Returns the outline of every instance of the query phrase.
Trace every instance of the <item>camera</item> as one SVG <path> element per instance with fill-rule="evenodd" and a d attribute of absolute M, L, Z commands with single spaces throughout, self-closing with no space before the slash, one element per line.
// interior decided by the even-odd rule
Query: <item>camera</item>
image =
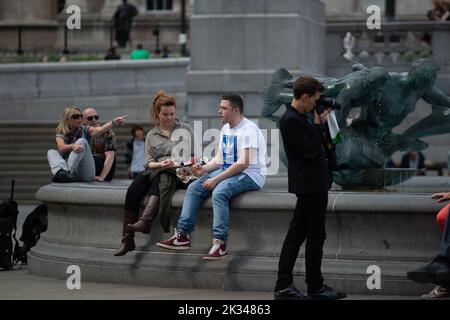
<path fill-rule="evenodd" d="M 340 110 L 341 108 L 341 106 L 336 100 L 332 99 L 323 97 L 325 96 L 320 96 L 320 97 L 316 104 L 315 108 L 316 112 L 320 115 L 321 114 L 325 111 L 325 109 L 329 108 L 332 110 Z"/>

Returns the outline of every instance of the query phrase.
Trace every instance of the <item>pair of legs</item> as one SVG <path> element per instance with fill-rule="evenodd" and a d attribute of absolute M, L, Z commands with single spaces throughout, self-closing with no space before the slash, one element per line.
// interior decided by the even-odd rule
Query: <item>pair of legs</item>
<path fill-rule="evenodd" d="M 323 278 L 321 272 L 321 268 L 324 242 L 326 237 L 325 222 L 326 211 L 328 200 L 328 192 L 321 192 L 305 194 L 297 194 L 297 201 L 295 211 L 282 247 L 279 262 L 278 279 L 275 287 L 275 291 L 284 290 L 293 284 L 293 271 L 300 248 L 306 239 L 305 259 L 306 269 L 306 282 L 308 286 L 308 292 L 314 292 L 320 289 L 323 285 Z"/>
<path fill-rule="evenodd" d="M 55 175 L 61 170 L 63 170 L 69 173 L 71 177 L 81 181 L 92 181 L 95 176 L 95 164 L 94 159 L 88 142 L 85 138 L 80 138 L 74 143 L 82 145 L 82 151 L 77 153 L 73 151 L 70 153 L 69 157 L 66 161 L 56 149 L 52 149 L 47 152 L 47 156 L 49 164 L 50 165 L 52 174 Z"/>
<path fill-rule="evenodd" d="M 113 254 L 116 256 L 121 256 L 135 249 L 134 234 L 137 231 L 149 234 L 151 230 L 152 224 L 159 211 L 159 204 L 160 192 L 159 188 L 160 180 L 160 175 L 158 175 L 151 181 L 148 176 L 141 173 L 138 174 L 129 187 L 127 191 L 124 210 L 121 247 Z M 138 220 L 140 206 L 142 201 L 148 194 L 148 196 L 141 218 Z"/>
<path fill-rule="evenodd" d="M 448 291 L 450 289 L 450 225 L 448 217 L 450 208 L 450 205 L 446 205 L 438 214 L 436 218 L 441 230 L 444 225 L 439 252 L 432 262 L 425 266 L 416 269 L 407 273 L 408 278 L 414 281 L 425 283 L 433 283 L 439 286 L 427 295 L 421 296 L 424 298 L 436 298 L 448 296 Z M 438 292 L 444 287 L 447 291 L 443 294 Z"/>
<path fill-rule="evenodd" d="M 447 262 L 450 266 L 450 248 L 450 225 L 446 227 L 446 223 L 448 219 L 448 215 L 450 214 L 450 203 L 443 208 L 439 212 L 436 217 L 437 222 L 442 232 L 443 232 L 441 244 L 440 253 L 438 257 L 447 257 Z M 437 281 L 433 282 L 438 286 L 429 293 L 421 297 L 425 299 L 429 299 L 444 298 L 449 297 L 450 285 L 450 281 Z M 445 258 L 444 259 L 440 259 L 445 262 Z"/>
<path fill-rule="evenodd" d="M 306 280 L 308 295 L 311 299 L 328 300 L 335 300 L 345 298 L 346 294 L 335 290 L 325 285 L 321 270 L 324 242 L 326 238 L 325 220 L 328 201 L 328 191 L 304 194 L 297 194 L 297 201 L 295 210 L 281 251 L 279 263 L 278 277 L 275 289 L 275 300 L 302 300 L 306 298 L 295 286 L 293 282 L 293 271 L 300 248 L 306 239 L 305 257 Z"/>
<path fill-rule="evenodd" d="M 260 189 L 259 187 L 250 177 L 243 173 L 238 174 L 222 181 L 212 191 L 204 188 L 202 185 L 206 180 L 216 176 L 223 172 L 223 169 L 219 169 L 201 177 L 189 185 L 186 192 L 180 217 L 177 224 L 177 231 L 188 235 L 193 231 L 197 222 L 199 209 L 201 204 L 207 197 L 212 196 L 213 210 L 213 238 L 226 242 L 229 230 L 229 203 L 231 199 L 240 194 L 247 191 L 256 191 Z"/>

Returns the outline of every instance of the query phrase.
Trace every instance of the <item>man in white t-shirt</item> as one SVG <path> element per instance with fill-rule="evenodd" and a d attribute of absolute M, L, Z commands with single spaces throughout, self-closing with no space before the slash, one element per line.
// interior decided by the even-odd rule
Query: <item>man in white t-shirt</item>
<path fill-rule="evenodd" d="M 243 99 L 237 94 L 227 94 L 222 96 L 219 109 L 219 117 L 223 125 L 220 135 L 220 143 L 217 155 L 204 166 L 195 165 L 192 170 L 195 175 L 201 177 L 188 186 L 184 200 L 183 206 L 175 234 L 172 238 L 157 244 L 160 247 L 175 250 L 190 250 L 190 242 L 189 235 L 194 229 L 198 215 L 198 210 L 203 200 L 212 195 L 213 209 L 214 216 L 213 221 L 213 246 L 203 260 L 217 260 L 226 255 L 227 251 L 226 243 L 229 229 L 229 203 L 232 198 L 246 191 L 256 191 L 261 189 L 265 183 L 266 167 L 266 144 L 263 134 L 256 124 L 243 116 Z"/>

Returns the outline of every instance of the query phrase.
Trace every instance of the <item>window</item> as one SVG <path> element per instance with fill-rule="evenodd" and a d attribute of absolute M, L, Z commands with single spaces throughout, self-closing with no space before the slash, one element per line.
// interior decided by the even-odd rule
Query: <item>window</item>
<path fill-rule="evenodd" d="M 173 0 L 147 0 L 147 4 L 146 7 L 148 11 L 171 11 L 173 7 Z"/>
<path fill-rule="evenodd" d="M 63 8 L 64 10 L 66 0 L 58 0 L 57 3 L 57 12 L 58 14 L 63 11 Z"/>
<path fill-rule="evenodd" d="M 363 13 L 366 13 L 366 9 L 371 5 L 376 5 L 380 7 L 382 12 L 385 11 L 385 0 L 360 0 L 359 3 L 359 7 L 362 12 L 363 10 Z"/>

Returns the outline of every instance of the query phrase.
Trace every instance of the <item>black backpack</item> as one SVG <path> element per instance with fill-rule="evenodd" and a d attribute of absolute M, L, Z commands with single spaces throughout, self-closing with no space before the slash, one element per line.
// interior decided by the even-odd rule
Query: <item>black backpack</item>
<path fill-rule="evenodd" d="M 16 261 L 15 262 L 14 253 L 17 252 L 20 247 L 16 238 L 18 207 L 17 203 L 13 200 L 15 179 L 11 181 L 11 197 L 5 200 L 0 206 L 0 269 L 7 270 L 11 270 Z M 15 246 L 13 246 L 13 238 L 15 242 Z"/>
<path fill-rule="evenodd" d="M 37 242 L 40 238 L 40 234 L 46 231 L 48 223 L 47 220 L 47 204 L 40 204 L 27 216 L 22 226 L 22 233 L 20 239 L 23 243 L 22 249 L 21 247 L 20 250 L 16 250 L 15 255 L 15 260 L 20 261 L 24 264 L 27 264 L 27 254 L 31 248 L 35 246 Z"/>

